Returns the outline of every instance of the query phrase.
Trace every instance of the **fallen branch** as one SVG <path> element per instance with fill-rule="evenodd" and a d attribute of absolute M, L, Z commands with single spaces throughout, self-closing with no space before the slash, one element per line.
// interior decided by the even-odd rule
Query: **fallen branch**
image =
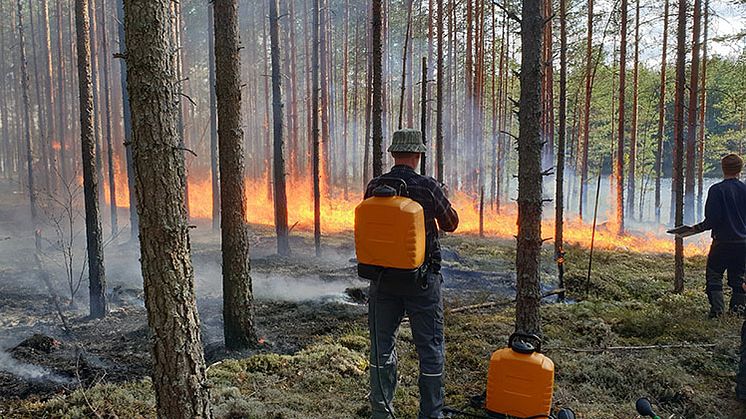
<path fill-rule="evenodd" d="M 488 308 L 498 306 L 508 305 L 512 304 L 516 302 L 515 298 L 514 300 L 510 300 L 495 302 L 488 302 L 477 304 L 459 307 L 448 310 L 448 313 L 455 313 L 478 309 L 484 308 Z M 541 295 L 541 300 L 551 296 L 560 294 L 567 291 L 564 289 L 556 289 Z"/>
<path fill-rule="evenodd" d="M 553 351 L 562 351 L 580 353 L 601 353 L 609 351 L 628 351 L 651 350 L 673 349 L 696 348 L 712 348 L 717 346 L 717 344 L 664 344 L 660 345 L 627 346 L 613 346 L 597 348 L 574 348 L 568 347 L 546 348 L 546 352 Z"/>

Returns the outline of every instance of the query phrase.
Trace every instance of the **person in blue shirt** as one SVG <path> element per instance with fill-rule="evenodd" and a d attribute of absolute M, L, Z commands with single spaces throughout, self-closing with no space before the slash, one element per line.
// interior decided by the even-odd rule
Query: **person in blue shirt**
<path fill-rule="evenodd" d="M 742 312 L 746 304 L 746 286 L 745 282 L 746 266 L 746 185 L 739 180 L 743 166 L 743 159 L 735 154 L 730 154 L 722 158 L 721 163 L 724 176 L 724 180 L 710 187 L 705 206 L 705 220 L 691 228 L 693 234 L 711 230 L 712 242 L 707 261 L 706 276 L 706 292 L 710 305 L 710 318 L 722 316 L 725 310 L 723 291 L 723 278 L 726 271 L 728 276 L 728 285 L 733 289 L 729 306 L 730 312 Z"/>

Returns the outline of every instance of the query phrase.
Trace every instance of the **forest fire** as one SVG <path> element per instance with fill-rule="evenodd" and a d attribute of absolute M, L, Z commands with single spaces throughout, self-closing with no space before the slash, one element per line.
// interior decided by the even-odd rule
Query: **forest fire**
<path fill-rule="evenodd" d="M 650 253 L 674 253 L 674 241 L 667 237 L 663 225 L 656 229 L 647 225 L 644 232 L 632 230 L 621 236 L 617 235 L 613 223 L 613 215 L 600 214 L 595 239 L 595 247 L 608 250 L 619 249 Z M 322 232 L 327 233 L 339 233 L 353 230 L 354 208 L 359 203 L 360 191 L 351 191 L 346 200 L 340 190 L 336 190 L 326 197 L 322 192 L 321 213 Z M 309 231 L 313 229 L 313 187 L 311 181 L 292 179 L 287 185 L 289 225 L 296 230 Z M 261 225 L 274 225 L 274 210 L 268 179 L 245 181 L 248 193 L 247 204 L 248 222 Z M 517 208 L 513 202 L 502 205 L 499 214 L 486 205 L 484 212 L 484 234 L 489 237 L 512 238 L 517 232 L 516 220 Z M 189 183 L 189 206 L 190 216 L 197 219 L 212 219 L 212 190 L 209 176 L 193 176 Z M 458 233 L 469 234 L 479 234 L 479 201 L 466 193 L 458 191 L 453 193 L 452 201 L 459 214 L 460 222 Z M 575 214 L 565 220 L 564 239 L 566 243 L 590 247 L 592 232 L 591 220 L 580 220 Z M 124 208 L 129 205 L 126 174 L 122 172 L 119 162 L 115 161 L 117 207 Z M 708 241 L 704 236 L 686 243 L 685 252 L 690 256 L 706 254 Z M 545 237 L 551 238 L 554 231 L 554 219 L 545 219 L 542 227 Z M 104 185 L 105 198 L 108 205 L 108 185 Z"/>

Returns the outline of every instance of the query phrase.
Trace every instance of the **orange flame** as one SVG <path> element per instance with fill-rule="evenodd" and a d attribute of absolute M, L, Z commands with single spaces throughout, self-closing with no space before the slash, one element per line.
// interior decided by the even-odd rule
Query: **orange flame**
<path fill-rule="evenodd" d="M 613 250 L 617 249 L 653 253 L 674 253 L 674 239 L 665 233 L 663 226 L 653 227 L 655 231 L 635 232 L 619 235 L 612 208 L 604 219 L 599 219 L 595 240 L 595 248 Z M 354 224 L 354 209 L 362 197 L 362 193 L 358 190 L 345 199 L 342 193 L 322 179 L 321 222 L 323 233 L 338 233 L 351 231 Z M 298 230 L 312 231 L 314 223 L 313 198 L 313 187 L 310 179 L 289 179 L 287 185 L 288 209 L 288 222 Z M 274 210 L 272 197 L 269 192 L 271 185 L 266 178 L 246 181 L 247 223 L 274 226 Z M 484 216 L 484 234 L 489 237 L 512 238 L 517 234 L 517 206 L 513 203 L 502 206 L 499 213 L 492 210 L 485 203 Z M 201 176 L 191 173 L 189 184 L 189 208 L 191 217 L 199 219 L 210 219 L 212 215 L 212 184 L 209 174 Z M 454 192 L 452 198 L 453 207 L 459 212 L 460 223 L 458 232 L 464 234 L 479 234 L 479 201 L 462 192 Z M 564 242 L 590 248 L 593 225 L 574 216 L 564 222 Z M 126 176 L 117 160 L 115 164 L 116 202 L 119 207 L 126 207 L 130 204 Z M 688 256 L 706 254 L 708 239 L 702 237 L 687 241 L 685 251 Z M 545 220 L 542 225 L 543 236 L 550 238 L 554 233 L 554 220 Z M 107 185 L 105 200 L 109 198 Z"/>

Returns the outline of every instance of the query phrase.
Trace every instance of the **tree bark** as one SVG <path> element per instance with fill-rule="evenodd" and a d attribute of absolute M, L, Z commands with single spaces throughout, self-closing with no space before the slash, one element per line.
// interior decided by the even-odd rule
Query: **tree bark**
<path fill-rule="evenodd" d="M 216 81 L 215 66 L 214 9 L 213 2 L 209 2 L 207 6 L 208 10 L 208 75 L 210 98 L 210 150 L 211 172 L 212 206 L 212 227 L 213 231 L 217 231 L 220 227 L 220 209 L 221 205 L 220 196 L 218 153 L 218 132 L 217 109 L 217 102 L 215 88 Z"/>
<path fill-rule="evenodd" d="M 657 143 L 655 161 L 655 217 L 656 223 L 660 223 L 661 219 L 661 185 L 663 154 L 663 142 L 666 114 L 666 78 L 667 56 L 669 18 L 669 0 L 665 0 L 664 13 L 662 49 L 660 77 L 660 88 L 658 110 L 659 115 L 657 133 Z"/>
<path fill-rule="evenodd" d="M 382 85 L 383 81 L 382 32 L 382 0 L 372 0 L 372 99 L 372 137 L 373 149 L 372 153 L 373 159 L 373 177 L 379 177 L 383 172 L 383 96 Z"/>
<path fill-rule="evenodd" d="M 313 15 L 311 31 L 313 31 L 312 64 L 312 97 L 311 101 L 312 125 L 312 159 L 314 210 L 314 240 L 316 256 L 321 257 L 321 234 L 320 211 L 320 137 L 319 127 L 320 123 L 319 118 L 319 93 L 320 87 L 319 76 L 320 56 L 319 58 L 320 40 L 320 30 L 319 26 L 320 14 L 320 0 L 313 0 L 313 6 L 312 11 Z"/>
<path fill-rule="evenodd" d="M 694 0 L 694 6 L 693 27 L 690 74 L 689 97 L 689 101 L 687 110 L 688 120 L 687 125 L 686 148 L 685 196 L 684 217 L 684 222 L 691 224 L 695 222 L 695 199 L 696 165 L 698 106 L 700 74 L 699 68 L 700 58 L 701 12 L 701 0 Z"/>
<path fill-rule="evenodd" d="M 444 134 L 443 130 L 444 120 L 444 79 L 446 76 L 445 72 L 443 43 L 444 19 L 445 8 L 442 0 L 437 0 L 437 65 L 436 88 L 436 179 L 443 184 L 444 178 L 444 163 L 443 159 L 444 145 Z"/>
<path fill-rule="evenodd" d="M 628 0 L 621 0 L 620 48 L 619 63 L 619 83 L 618 106 L 617 141 L 617 149 L 615 165 L 616 199 L 616 206 L 615 219 L 618 236 L 625 232 L 624 184 L 624 175 L 623 170 L 624 166 L 625 134 L 626 79 L 627 43 L 628 13 Z"/>
<path fill-rule="evenodd" d="M 581 155 L 582 155 L 580 171 L 579 215 L 581 221 L 584 216 L 584 212 L 587 205 L 588 184 L 589 146 L 590 122 L 590 113 L 592 96 L 593 80 L 593 59 L 592 55 L 593 43 L 593 20 L 594 0 L 588 0 L 587 7 L 588 7 L 587 24 L 586 57 L 585 92 L 583 120 L 583 135 L 581 143 L 582 150 Z"/>
<path fill-rule="evenodd" d="M 112 138 L 111 105 L 111 96 L 109 70 L 110 64 L 108 42 L 108 35 L 106 23 L 107 9 L 106 0 L 101 0 L 100 14 L 99 16 L 101 28 L 101 45 L 103 58 L 101 65 L 103 80 L 104 110 L 105 127 L 107 151 L 107 157 L 109 192 L 110 215 L 111 227 L 111 237 L 116 237 L 119 230 L 117 216 L 116 191 L 116 184 L 114 170 L 114 154 Z"/>
<path fill-rule="evenodd" d="M 194 274 L 191 260 L 185 194 L 185 170 L 183 153 L 179 150 L 180 140 L 177 129 L 179 98 L 176 84 L 175 51 L 171 35 L 170 0 L 124 0 L 129 95 L 131 100 L 133 131 L 133 151 L 141 251 L 141 262 L 149 327 L 156 337 L 153 341 L 153 384 L 156 396 L 158 418 L 211 418 L 211 413 L 194 287 Z"/>
<path fill-rule="evenodd" d="M 25 45 L 25 35 L 23 27 L 23 20 L 21 0 L 17 0 L 17 23 L 19 47 L 21 74 L 21 88 L 23 123 L 25 128 L 23 133 L 25 138 L 26 150 L 27 180 L 27 184 L 29 196 L 30 210 L 37 238 L 37 246 L 39 245 L 38 230 L 37 226 L 38 222 L 37 197 L 33 166 L 33 148 L 30 123 L 29 82 L 28 68 Z"/>
<path fill-rule="evenodd" d="M 285 163 L 283 133 L 283 107 L 281 85 L 278 7 L 277 0 L 269 0 L 271 53 L 273 108 L 274 157 L 273 162 L 275 225 L 277 240 L 277 250 L 279 255 L 288 256 L 290 252 L 288 237 L 288 216 L 285 177 Z"/>
<path fill-rule="evenodd" d="M 246 197 L 244 153 L 243 146 L 243 130 L 241 126 L 241 90 L 238 21 L 238 5 L 236 0 L 217 0 L 213 3 L 214 11 L 214 36 L 218 125 L 221 204 L 221 234 L 223 278 L 223 301 L 224 335 L 226 347 L 230 349 L 243 349 L 255 346 L 257 341 L 253 317 L 253 299 L 251 287 L 249 252 L 249 234 L 246 222 Z"/>
<path fill-rule="evenodd" d="M 537 334 L 541 334 L 540 305 L 540 252 L 542 243 L 541 232 L 542 206 L 541 129 L 542 101 L 542 44 L 544 19 L 542 11 L 542 0 L 523 0 L 522 5 L 521 32 L 522 43 L 520 79 L 520 107 L 519 111 L 520 127 L 518 145 L 519 160 L 518 175 L 518 226 L 516 262 L 517 278 L 516 331 Z"/>
<path fill-rule="evenodd" d="M 686 57 L 686 44 L 685 46 L 687 0 L 679 0 L 678 9 L 677 49 L 676 72 L 676 86 L 674 112 L 674 167 L 673 173 L 675 204 L 675 214 L 674 225 L 683 225 L 684 217 L 684 182 L 683 175 L 685 131 L 684 111 L 684 100 L 686 85 L 685 75 Z M 675 253 L 674 292 L 681 293 L 684 289 L 684 266 L 683 239 L 677 235 L 675 239 Z"/>
<path fill-rule="evenodd" d="M 84 197 L 89 278 L 90 312 L 91 318 L 101 318 L 105 316 L 107 311 L 107 304 L 105 296 L 106 282 L 105 277 L 101 222 L 100 219 L 98 189 L 97 184 L 98 180 L 95 164 L 96 160 L 95 155 L 96 151 L 93 126 L 93 95 L 91 69 L 90 29 L 88 0 L 76 0 L 75 4 L 77 43 L 77 57 L 79 88 L 80 118 L 82 154 Z"/>
<path fill-rule="evenodd" d="M 638 142 L 639 77 L 639 48 L 640 38 L 639 34 L 640 24 L 640 0 L 636 0 L 635 7 L 635 44 L 633 64 L 633 101 L 632 108 L 629 157 L 626 210 L 626 214 L 632 219 L 634 219 L 635 205 L 635 191 Z"/>
<path fill-rule="evenodd" d="M 565 157 L 565 147 L 567 127 L 566 121 L 567 117 L 567 16 L 567 0 L 560 0 L 559 6 L 560 32 L 560 58 L 559 103 L 558 115 L 559 119 L 559 129 L 557 146 L 556 183 L 555 206 L 555 259 L 557 263 L 558 269 L 559 288 L 564 288 L 564 248 L 563 239 L 564 217 L 564 179 Z M 564 293 L 560 293 L 560 299 L 564 299 Z"/>
<path fill-rule="evenodd" d="M 59 142 L 55 132 L 56 127 L 55 108 L 55 95 L 54 88 L 52 83 L 53 77 L 51 54 L 51 41 L 48 10 L 48 0 L 42 0 L 40 5 L 41 40 L 44 67 L 43 71 L 46 94 L 47 107 L 46 127 L 42 128 L 46 131 L 46 136 L 48 143 L 48 147 L 50 170 L 57 172 L 55 161 L 54 150 L 52 142 L 56 140 Z M 50 181 L 53 187 L 57 182 L 56 177 Z"/>
<path fill-rule="evenodd" d="M 422 140 L 424 145 L 427 146 L 427 111 L 428 113 L 427 104 L 427 97 L 428 81 L 427 76 L 428 74 L 427 57 L 422 57 L 421 95 L 420 130 L 422 134 Z M 420 174 L 425 176 L 427 172 L 427 153 L 423 153 L 421 156 L 420 167 Z"/>
<path fill-rule="evenodd" d="M 702 64 L 700 91 L 699 122 L 697 176 L 697 219 L 701 219 L 704 217 L 703 210 L 704 180 L 704 156 L 706 140 L 706 128 L 707 82 L 707 75 L 708 53 L 707 49 L 709 26 L 709 0 L 705 0 L 704 7 L 704 31 L 702 41 Z"/>

